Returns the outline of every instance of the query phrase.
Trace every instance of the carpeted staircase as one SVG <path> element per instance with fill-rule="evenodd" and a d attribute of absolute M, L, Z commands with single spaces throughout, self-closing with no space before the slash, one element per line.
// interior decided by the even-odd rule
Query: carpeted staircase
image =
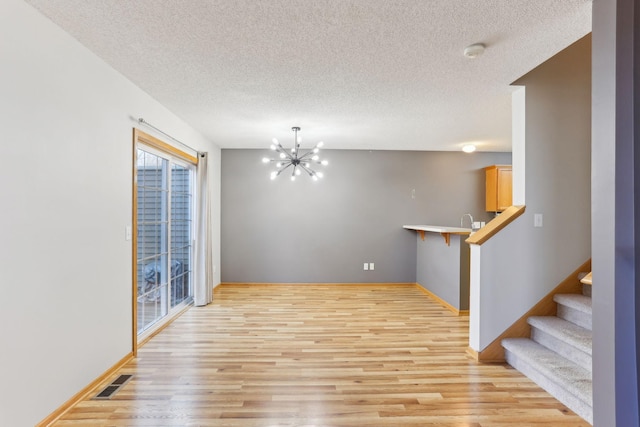
<path fill-rule="evenodd" d="M 583 280 L 583 294 L 556 294 L 553 299 L 557 304 L 557 316 L 533 316 L 528 318 L 528 322 L 531 327 L 531 338 L 507 338 L 502 341 L 507 362 L 535 382 L 561 402 L 590 423 L 593 423 L 592 398 L 592 331 L 591 287 L 589 274 L 589 281 Z"/>

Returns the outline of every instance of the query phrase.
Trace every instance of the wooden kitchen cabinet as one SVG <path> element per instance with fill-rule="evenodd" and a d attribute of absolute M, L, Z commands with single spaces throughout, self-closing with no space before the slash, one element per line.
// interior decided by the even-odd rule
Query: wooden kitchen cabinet
<path fill-rule="evenodd" d="M 485 168 L 486 178 L 486 211 L 495 212 L 501 212 L 512 205 L 512 165 L 493 165 Z"/>

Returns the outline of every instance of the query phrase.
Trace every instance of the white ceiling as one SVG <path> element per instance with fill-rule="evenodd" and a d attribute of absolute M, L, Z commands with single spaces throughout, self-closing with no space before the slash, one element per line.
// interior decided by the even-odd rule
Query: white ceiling
<path fill-rule="evenodd" d="M 511 82 L 591 31 L 591 0 L 238 0 L 26 0 L 113 67 L 222 148 L 266 148 L 275 135 L 287 146 L 293 141 L 292 125 L 302 127 L 303 147 L 324 139 L 326 149 L 458 150 L 464 143 L 475 142 L 482 151 L 509 151 L 511 147 Z M 472 43 L 486 43 L 486 53 L 473 60 L 463 57 L 463 48 Z"/>

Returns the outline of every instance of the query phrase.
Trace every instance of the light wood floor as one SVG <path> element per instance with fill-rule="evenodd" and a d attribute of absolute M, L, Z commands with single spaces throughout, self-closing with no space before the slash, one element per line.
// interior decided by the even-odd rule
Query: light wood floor
<path fill-rule="evenodd" d="M 468 344 L 468 317 L 455 317 L 413 286 L 277 285 L 252 286 L 227 285 L 217 288 L 214 303 L 208 307 L 192 308 L 140 349 L 138 358 L 127 365 L 117 374 L 134 374 L 133 378 L 109 401 L 83 400 L 54 426 L 226 426 L 230 427 L 279 426 L 390 426 L 472 427 L 533 426 L 560 427 L 589 425 L 517 371 L 503 364 L 480 365 L 464 354 Z"/>

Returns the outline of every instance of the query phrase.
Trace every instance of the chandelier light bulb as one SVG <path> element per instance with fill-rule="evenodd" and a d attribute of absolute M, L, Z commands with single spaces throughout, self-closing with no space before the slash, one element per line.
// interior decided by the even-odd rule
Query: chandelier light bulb
<path fill-rule="evenodd" d="M 270 149 L 275 151 L 277 148 L 277 146 L 273 144 L 271 144 L 270 147 Z"/>
<path fill-rule="evenodd" d="M 313 181 L 317 181 L 318 179 L 317 175 L 312 175 L 312 179 Z"/>
<path fill-rule="evenodd" d="M 316 174 L 318 178 L 323 178 L 323 176 L 324 176 L 322 172 L 319 172 Z"/>
<path fill-rule="evenodd" d="M 273 144 L 277 146 L 278 145 L 278 141 L 277 138 L 274 137 L 272 140 Z"/>
<path fill-rule="evenodd" d="M 297 169 L 296 167 L 295 174 L 295 175 L 299 176 L 301 173 L 300 169 Z"/>
<path fill-rule="evenodd" d="M 326 166 L 330 163 L 326 160 L 322 160 L 324 161 L 321 161 L 321 164 L 324 166 Z"/>
<path fill-rule="evenodd" d="M 275 172 L 271 172 L 270 177 L 271 180 L 275 180 L 275 179 L 277 176 L 278 175 L 277 172 L 273 171 Z"/>
<path fill-rule="evenodd" d="M 269 163 L 270 161 L 270 159 L 265 157 L 262 159 L 263 164 L 264 163 Z"/>
<path fill-rule="evenodd" d="M 312 155 L 312 160 L 317 161 L 319 158 L 319 156 L 315 155 L 313 157 Z"/>
<path fill-rule="evenodd" d="M 277 162 L 276 165 L 276 167 L 280 168 L 282 166 L 282 162 Z"/>
<path fill-rule="evenodd" d="M 322 142 L 321 140 L 317 145 L 318 148 L 321 148 L 324 144 L 323 140 Z"/>
<path fill-rule="evenodd" d="M 292 180 L 290 181 L 295 181 L 296 178 L 295 175 L 292 175 L 290 179 Z"/>
<path fill-rule="evenodd" d="M 284 153 L 280 153 L 279 157 L 281 158 L 279 159 L 284 159 L 286 158 L 286 154 Z"/>

